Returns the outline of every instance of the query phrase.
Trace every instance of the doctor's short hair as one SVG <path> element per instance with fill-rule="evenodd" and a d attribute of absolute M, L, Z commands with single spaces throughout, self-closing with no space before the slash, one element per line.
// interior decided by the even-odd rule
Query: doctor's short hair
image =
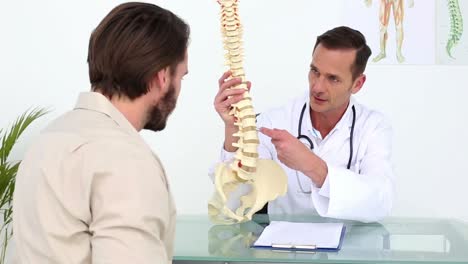
<path fill-rule="evenodd" d="M 131 2 L 118 5 L 105 17 L 91 34 L 87 60 L 89 68 L 89 76 L 93 92 L 97 91 L 110 98 L 114 96 L 124 96 L 132 100 L 146 94 L 149 90 L 149 84 L 156 73 L 168 66 L 172 76 L 178 64 L 184 60 L 190 36 L 190 28 L 183 20 L 170 11 L 150 3 L 143 3 Z"/>
<path fill-rule="evenodd" d="M 356 50 L 356 55 L 355 60 L 351 68 L 352 75 L 354 80 L 361 74 L 365 71 L 366 65 L 368 60 L 371 55 L 371 50 L 367 44 L 365 38 L 363 34 L 357 30 L 344 26 L 340 26 L 327 31 L 321 35 L 317 37 L 317 39 L 313 50 L 314 52 L 318 44 L 322 44 L 325 48 L 334 50 L 339 49 L 351 49 Z"/>

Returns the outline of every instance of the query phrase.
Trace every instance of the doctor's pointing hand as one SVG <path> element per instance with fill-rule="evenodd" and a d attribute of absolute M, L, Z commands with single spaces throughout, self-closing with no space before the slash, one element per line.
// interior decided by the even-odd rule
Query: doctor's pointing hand
<path fill-rule="evenodd" d="M 276 150 L 278 159 L 284 164 L 291 169 L 299 171 L 310 178 L 317 187 L 321 187 L 326 177 L 328 170 L 326 163 L 299 140 L 288 132 L 288 131 L 280 129 L 271 129 L 263 127 L 260 128 L 260 132 L 269 137 Z"/>

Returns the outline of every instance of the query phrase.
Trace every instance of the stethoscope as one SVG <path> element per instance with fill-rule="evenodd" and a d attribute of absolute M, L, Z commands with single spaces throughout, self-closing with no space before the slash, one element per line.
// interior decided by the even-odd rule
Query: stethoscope
<path fill-rule="evenodd" d="M 299 120 L 298 129 L 298 134 L 297 139 L 303 142 L 305 142 L 301 140 L 306 140 L 309 145 L 310 150 L 313 151 L 314 147 L 314 145 L 312 141 L 308 136 L 301 134 L 302 128 L 302 123 L 305 111 L 307 107 L 307 103 L 304 103 L 303 107 L 302 108 Z M 354 105 L 352 107 L 353 116 L 351 128 L 350 133 L 350 152 L 347 167 L 347 169 L 350 169 L 352 161 L 353 151 L 353 136 L 355 124 L 356 116 L 356 111 Z M 295 171 L 298 184 L 302 192 L 310 195 L 311 191 L 304 191 L 304 190 L 301 183 L 300 184 L 299 177 L 297 171 Z"/>

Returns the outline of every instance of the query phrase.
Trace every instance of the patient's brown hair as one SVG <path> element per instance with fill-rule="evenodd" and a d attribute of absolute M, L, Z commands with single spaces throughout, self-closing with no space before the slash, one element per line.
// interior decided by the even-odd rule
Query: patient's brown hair
<path fill-rule="evenodd" d="M 185 22 L 170 11 L 149 3 L 125 3 L 116 7 L 104 18 L 90 36 L 88 55 L 89 75 L 93 91 L 98 91 L 110 98 L 114 96 L 123 96 L 133 99 L 140 97 L 148 92 L 148 83 L 159 71 L 169 66 L 173 75 L 177 64 L 184 60 L 190 33 L 190 28 Z"/>

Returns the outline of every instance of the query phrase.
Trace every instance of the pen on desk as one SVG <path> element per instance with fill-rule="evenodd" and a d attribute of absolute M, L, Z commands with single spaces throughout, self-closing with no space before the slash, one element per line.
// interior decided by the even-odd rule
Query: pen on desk
<path fill-rule="evenodd" d="M 289 244 L 271 244 L 271 247 L 274 248 L 293 248 L 293 246 Z"/>
<path fill-rule="evenodd" d="M 291 249 L 302 249 L 315 250 L 317 248 L 316 245 L 300 245 L 282 244 L 272 244 L 271 247 L 274 248 Z"/>
<path fill-rule="evenodd" d="M 305 249 L 314 250 L 318 248 L 314 245 L 297 245 L 295 246 L 294 247 L 294 248 L 299 249 Z"/>

